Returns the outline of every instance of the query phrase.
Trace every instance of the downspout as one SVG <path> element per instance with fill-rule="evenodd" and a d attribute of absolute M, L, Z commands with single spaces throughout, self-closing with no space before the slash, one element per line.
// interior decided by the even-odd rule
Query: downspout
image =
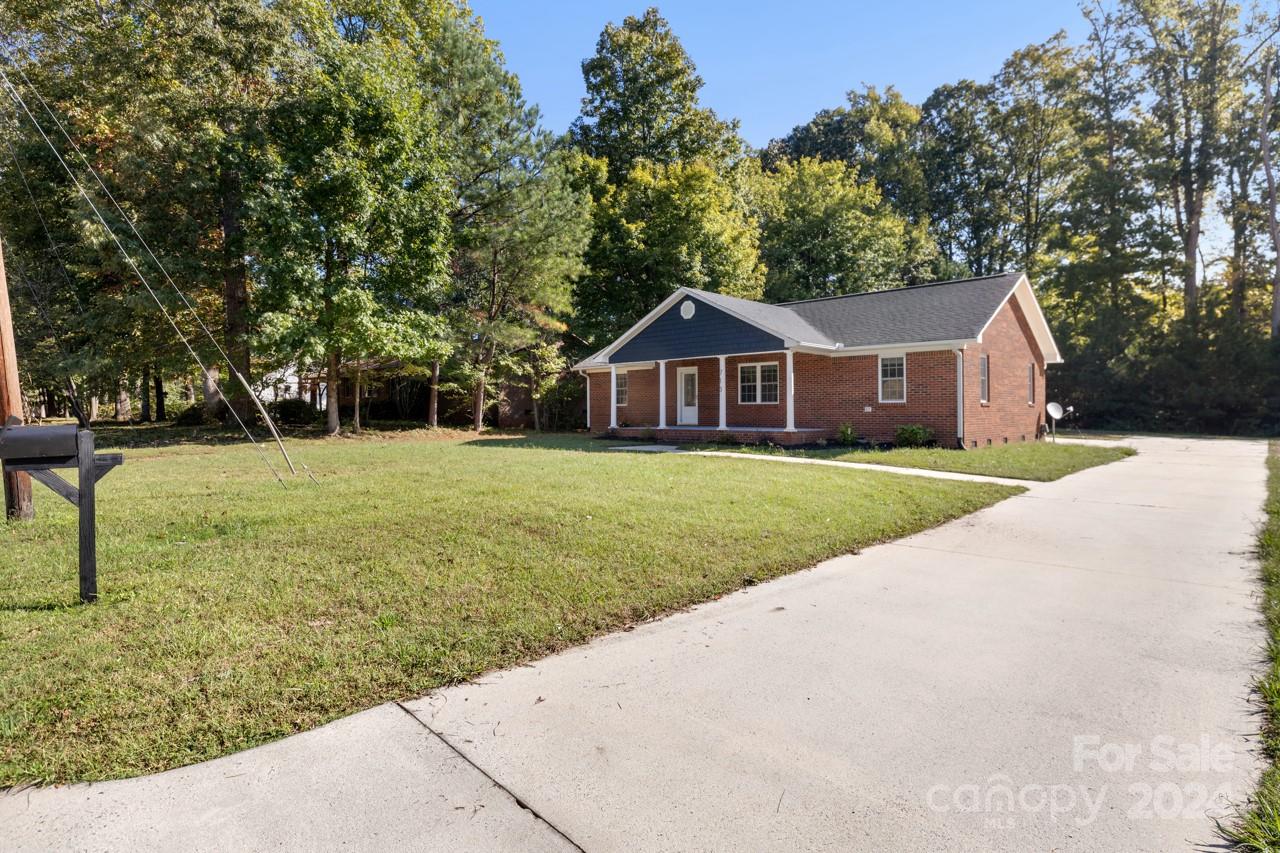
<path fill-rule="evenodd" d="M 955 348 L 957 369 L 956 380 L 957 408 L 956 416 L 957 420 L 957 439 L 960 449 L 965 449 L 964 430 L 964 349 Z"/>

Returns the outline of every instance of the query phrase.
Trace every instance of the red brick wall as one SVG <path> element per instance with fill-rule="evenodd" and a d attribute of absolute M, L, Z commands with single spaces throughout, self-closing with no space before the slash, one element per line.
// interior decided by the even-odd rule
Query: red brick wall
<path fill-rule="evenodd" d="M 735 426 L 768 427 L 783 429 L 786 425 L 786 356 L 784 352 L 726 358 L 726 383 L 727 389 L 726 406 L 727 424 Z M 740 404 L 738 380 L 740 364 L 777 363 L 779 379 L 778 403 Z"/>
<path fill-rule="evenodd" d="M 950 350 L 906 353 L 906 403 L 880 403 L 878 399 L 879 365 L 877 355 L 831 357 L 800 353 L 795 356 L 796 384 L 796 428 L 822 428 L 834 435 L 841 424 L 850 423 L 862 436 L 875 441 L 891 441 L 899 425 L 920 424 L 931 428 L 940 444 L 954 444 L 956 436 L 955 354 Z"/>
<path fill-rule="evenodd" d="M 587 374 L 588 386 L 587 392 L 589 411 L 588 423 L 590 431 L 598 433 L 607 431 L 609 424 L 609 403 L 610 375 L 608 371 Z"/>
<path fill-rule="evenodd" d="M 618 425 L 655 425 L 658 421 L 658 373 L 656 367 L 651 368 L 627 371 L 628 381 L 628 401 L 626 405 L 620 405 L 617 410 Z M 606 392 L 605 398 L 607 403 L 608 397 Z M 606 425 L 608 416 L 606 409 Z"/>
<path fill-rule="evenodd" d="M 769 355 L 732 357 L 726 359 L 726 415 L 728 423 L 736 426 L 785 427 L 785 353 L 780 352 Z M 677 426 L 677 369 L 695 367 L 698 371 L 698 426 L 717 426 L 719 422 L 719 365 L 717 357 L 668 361 L 666 365 L 666 419 L 669 427 Z M 629 371 L 628 405 L 618 407 L 618 426 L 656 426 L 659 421 L 657 401 L 659 390 L 658 367 Z M 777 361 L 779 368 L 779 402 L 775 404 L 738 404 L 737 370 L 739 364 Z M 608 372 L 590 373 L 591 430 L 598 433 L 607 430 L 609 422 L 609 393 L 610 381 Z"/>
<path fill-rule="evenodd" d="M 675 426 L 677 421 L 676 401 L 677 397 L 677 368 L 697 367 L 698 381 L 698 426 L 717 426 L 719 422 L 719 379 L 718 358 L 711 357 L 667 362 L 667 426 Z"/>
<path fill-rule="evenodd" d="M 1044 417 L 1045 364 L 1028 326 L 1024 314 L 1015 299 L 1011 299 L 998 313 L 984 333 L 982 343 L 965 347 L 964 427 L 966 447 L 976 447 L 1035 440 Z M 980 402 L 980 356 L 989 355 L 990 400 L 986 405 Z M 1029 364 L 1035 364 L 1035 401 L 1029 405 L 1027 391 L 1027 370 Z"/>
<path fill-rule="evenodd" d="M 785 352 L 766 355 L 739 356 L 726 358 L 725 372 L 726 384 L 726 421 L 732 426 L 772 427 L 785 428 Z M 667 421 L 669 428 L 677 425 L 676 407 L 677 401 L 677 368 L 697 367 L 698 372 L 698 426 L 717 426 L 719 422 L 719 365 L 717 357 L 667 361 Z M 775 361 L 779 364 L 779 402 L 775 404 L 738 404 L 738 365 L 749 363 L 761 363 Z M 656 410 L 651 424 L 657 425 Z"/>
<path fill-rule="evenodd" d="M 626 372 L 628 379 L 628 403 L 617 407 L 617 420 L 620 427 L 629 425 L 652 426 L 658 424 L 658 372 L 656 366 L 645 369 L 633 369 Z M 590 427 L 592 432 L 602 432 L 608 429 L 610 421 L 610 375 L 608 371 L 590 374 L 590 402 L 591 410 Z"/>

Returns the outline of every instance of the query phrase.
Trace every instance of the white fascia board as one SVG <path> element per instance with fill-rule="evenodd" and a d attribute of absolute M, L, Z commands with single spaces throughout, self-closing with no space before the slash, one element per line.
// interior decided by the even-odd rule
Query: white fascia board
<path fill-rule="evenodd" d="M 1001 301 L 978 334 L 977 341 L 981 342 L 987 329 L 1010 298 L 1016 295 L 1031 328 L 1033 336 L 1045 359 L 1046 364 L 1061 364 L 1063 360 L 1027 277 L 1024 273 Z"/>
<path fill-rule="evenodd" d="M 977 342 L 982 342 L 984 334 L 1001 310 L 1018 288 L 1021 283 L 1027 280 L 1024 273 L 1009 290 L 995 308 L 990 316 L 979 331 L 977 337 Z"/>
<path fill-rule="evenodd" d="M 782 349 L 789 349 L 797 347 L 809 347 L 826 351 L 833 351 L 839 349 L 838 345 L 811 344 L 797 341 L 778 331 L 740 314 L 728 307 L 703 299 L 697 291 L 686 287 L 680 287 L 612 343 L 588 359 L 575 365 L 574 369 L 585 368 L 608 364 L 609 357 L 684 297 L 695 299 L 701 304 L 729 315 L 740 321 L 781 339 L 783 343 Z"/>
<path fill-rule="evenodd" d="M 898 355 L 910 352 L 922 352 L 957 349 L 971 343 L 976 343 L 978 339 L 962 339 L 958 340 L 928 341 L 924 342 L 880 344 L 856 347 L 842 347 L 838 349 L 818 349 L 805 345 L 795 348 L 799 352 L 826 355 L 830 357 L 842 357 L 881 354 L 890 355 Z"/>
<path fill-rule="evenodd" d="M 668 309 L 686 295 L 692 295 L 688 288 L 680 287 L 667 297 L 656 307 L 609 345 L 591 357 L 607 364 L 608 358 L 622 346 L 642 331 Z"/>
<path fill-rule="evenodd" d="M 1023 276 L 1020 282 L 1019 299 L 1023 306 L 1024 313 L 1031 319 L 1032 330 L 1047 364 L 1062 364 L 1063 360 L 1046 319 L 1027 278 Z"/>
<path fill-rule="evenodd" d="M 774 329 L 742 315 L 730 308 L 701 298 L 699 292 L 688 290 L 689 295 L 706 305 L 729 315 L 742 322 L 759 329 L 783 340 L 783 349 L 791 349 L 802 346 L 827 349 L 836 349 L 839 345 L 828 345 L 802 342 L 794 339 Z"/>

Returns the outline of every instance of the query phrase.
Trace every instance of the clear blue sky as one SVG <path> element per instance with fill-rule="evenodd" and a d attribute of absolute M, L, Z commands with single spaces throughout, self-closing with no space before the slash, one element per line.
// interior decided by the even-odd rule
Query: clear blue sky
<path fill-rule="evenodd" d="M 1012 51 L 1066 29 L 1074 39 L 1082 36 L 1084 24 L 1075 0 L 883 0 L 879 2 L 815 0 L 764 2 L 717 0 L 685 0 L 657 4 L 706 81 L 701 100 L 723 117 L 740 119 L 744 138 L 757 147 L 811 118 L 819 109 L 841 105 L 845 92 L 864 83 L 883 87 L 892 83 L 908 98 L 919 103 L 938 85 L 966 78 L 986 81 Z M 584 91 L 579 63 L 592 53 L 603 25 L 643 11 L 647 3 L 610 0 L 472 0 L 472 9 L 484 20 L 487 34 L 499 41 L 510 69 L 519 75 L 528 100 L 542 107 L 545 127 L 559 133 L 576 117 Z"/>

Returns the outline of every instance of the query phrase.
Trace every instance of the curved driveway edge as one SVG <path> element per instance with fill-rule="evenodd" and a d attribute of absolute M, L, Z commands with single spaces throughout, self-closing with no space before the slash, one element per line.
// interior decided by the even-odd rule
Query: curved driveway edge
<path fill-rule="evenodd" d="M 141 779 L 0 795 L 0 849 L 248 849 L 635 850 L 1178 850 L 1215 842 L 1211 816 L 1251 791 L 1257 769 L 1248 694 L 1265 639 L 1257 612 L 1253 541 L 1265 491 L 1265 442 L 1134 438 L 1139 455 L 1047 483 L 1025 483 L 1028 492 L 933 530 L 825 563 L 553 657 L 405 704 L 387 705 L 245 753 Z"/>
<path fill-rule="evenodd" d="M 210 761 L 149 776 L 109 782 L 20 790 L 0 796 L 0 850 L 225 851 L 413 850 L 418 851 L 570 851 L 578 849 L 394 703 L 388 703 L 283 740 Z"/>

